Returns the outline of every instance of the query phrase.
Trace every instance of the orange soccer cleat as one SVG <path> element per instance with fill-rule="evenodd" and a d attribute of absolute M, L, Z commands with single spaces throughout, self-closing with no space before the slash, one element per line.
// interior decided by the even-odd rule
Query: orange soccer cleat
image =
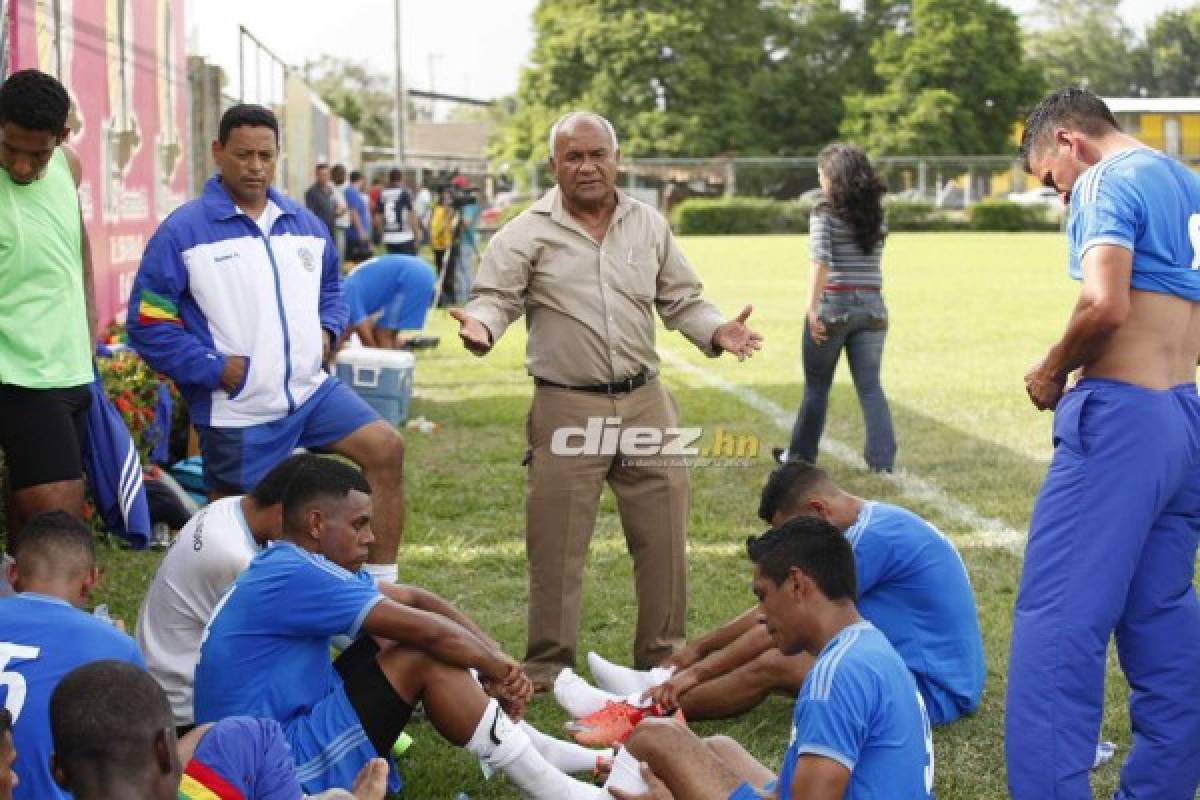
<path fill-rule="evenodd" d="M 570 732 L 579 744 L 588 747 L 614 747 L 624 744 L 640 721 L 645 717 L 668 716 L 667 711 L 657 704 L 642 708 L 623 701 L 614 703 L 610 701 L 600 710 L 565 725 L 566 730 Z M 681 726 L 687 724 L 681 711 L 676 710 L 672 716 Z"/>

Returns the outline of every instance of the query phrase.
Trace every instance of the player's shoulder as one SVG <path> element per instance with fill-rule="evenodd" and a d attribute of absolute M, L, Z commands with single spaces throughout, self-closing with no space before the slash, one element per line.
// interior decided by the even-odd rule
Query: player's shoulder
<path fill-rule="evenodd" d="M 1171 167 L 1171 159 L 1158 151 L 1148 148 L 1131 148 L 1119 152 L 1091 166 L 1081 174 L 1072 195 L 1072 205 L 1080 207 L 1094 204 L 1103 199 L 1142 199 L 1153 196 L 1153 187 L 1159 185 Z"/>
<path fill-rule="evenodd" d="M 810 700 L 817 702 L 827 702 L 833 699 L 844 700 L 849 696 L 861 699 L 866 695 L 873 694 L 890 668 L 895 654 L 885 638 L 870 622 L 862 620 L 845 628 L 827 644 L 818 657 L 806 681 L 807 694 Z"/>

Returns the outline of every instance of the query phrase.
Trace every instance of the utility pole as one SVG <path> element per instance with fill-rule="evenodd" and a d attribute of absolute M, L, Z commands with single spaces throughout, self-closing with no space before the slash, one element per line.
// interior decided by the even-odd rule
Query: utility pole
<path fill-rule="evenodd" d="M 395 52 L 395 87 L 396 91 L 395 112 L 393 124 L 393 132 L 394 142 L 393 149 L 396 165 L 399 166 L 405 159 L 405 145 L 406 129 L 405 120 L 407 112 L 407 94 L 404 83 L 402 65 L 402 37 L 401 14 L 401 0 L 394 0 Z"/>

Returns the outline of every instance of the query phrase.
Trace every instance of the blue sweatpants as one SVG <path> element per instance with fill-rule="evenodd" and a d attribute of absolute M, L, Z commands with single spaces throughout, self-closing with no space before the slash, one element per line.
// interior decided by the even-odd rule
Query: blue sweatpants
<path fill-rule="evenodd" d="M 1014 800 L 1090 800 L 1089 773 L 1101 726 L 1106 647 L 1114 631 L 1120 661 L 1129 683 L 1133 746 L 1121 773 L 1118 800 L 1193 800 L 1200 778 L 1200 602 L 1192 585 L 1200 525 L 1200 399 L 1193 384 L 1159 392 L 1112 380 L 1085 379 L 1063 397 L 1054 415 L 1054 456 L 1034 508 L 1014 615 L 1009 666 L 1005 740 L 1009 789 Z"/>

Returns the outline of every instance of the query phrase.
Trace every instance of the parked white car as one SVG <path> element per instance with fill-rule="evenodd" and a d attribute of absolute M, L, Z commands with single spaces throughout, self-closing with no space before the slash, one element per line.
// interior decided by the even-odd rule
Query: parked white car
<path fill-rule="evenodd" d="M 1040 186 L 1023 192 L 1015 192 L 1007 195 L 1007 200 L 1022 205 L 1031 205 L 1044 204 L 1058 207 L 1062 205 L 1061 200 L 1056 190 L 1049 187 Z"/>

